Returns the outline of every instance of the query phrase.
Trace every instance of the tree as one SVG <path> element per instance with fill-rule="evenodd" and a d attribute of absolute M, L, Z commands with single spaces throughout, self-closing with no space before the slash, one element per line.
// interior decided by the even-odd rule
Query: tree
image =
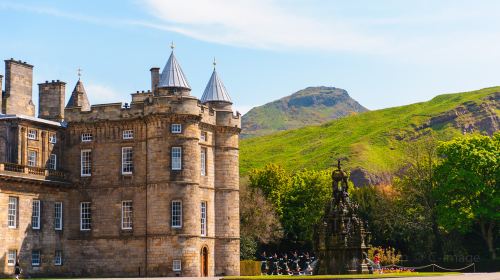
<path fill-rule="evenodd" d="M 463 138 L 459 138 L 439 144 L 438 154 L 443 158 L 441 164 L 436 167 L 436 175 L 438 179 L 438 186 L 434 192 L 437 202 L 438 220 L 445 229 L 457 229 L 464 233 L 472 231 L 475 225 L 479 226 L 481 236 L 486 244 L 491 258 L 495 260 L 496 256 L 494 241 L 496 234 L 496 228 L 500 220 L 500 195 L 499 190 L 500 168 L 500 132 L 491 137 L 478 135 Z"/>
<path fill-rule="evenodd" d="M 290 190 L 291 186 L 291 179 L 289 175 L 281 166 L 274 164 L 268 164 L 262 169 L 255 169 L 250 172 L 249 177 L 249 187 L 255 189 L 260 189 L 268 200 L 270 202 L 275 206 L 275 210 L 279 217 L 282 217 L 283 213 L 282 203 L 284 195 Z"/>

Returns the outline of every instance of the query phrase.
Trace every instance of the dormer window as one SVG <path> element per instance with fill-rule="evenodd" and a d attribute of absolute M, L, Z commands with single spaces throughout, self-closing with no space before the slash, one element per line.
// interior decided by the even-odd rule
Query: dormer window
<path fill-rule="evenodd" d="M 57 138 L 56 134 L 50 134 L 49 137 L 49 142 L 53 144 L 57 143 Z"/>
<path fill-rule="evenodd" d="M 122 135 L 122 137 L 124 140 L 133 139 L 134 135 L 133 134 L 133 130 L 123 130 Z"/>
<path fill-rule="evenodd" d="M 84 142 L 91 142 L 93 140 L 93 136 L 92 133 L 82 133 L 81 136 L 81 141 Z"/>
<path fill-rule="evenodd" d="M 180 124 L 171 124 L 171 133 L 179 134 L 182 133 L 182 125 Z"/>
<path fill-rule="evenodd" d="M 39 137 L 37 137 L 38 135 L 38 131 L 34 129 L 29 129 L 28 132 L 28 139 L 35 140 Z"/>

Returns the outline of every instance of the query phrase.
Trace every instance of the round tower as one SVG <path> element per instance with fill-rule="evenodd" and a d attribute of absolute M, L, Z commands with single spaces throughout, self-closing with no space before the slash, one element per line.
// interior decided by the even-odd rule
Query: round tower
<path fill-rule="evenodd" d="M 214 110 L 216 115 L 215 144 L 214 184 L 215 194 L 214 206 L 215 210 L 215 271 L 216 275 L 239 275 L 240 271 L 240 265 L 239 261 L 240 253 L 239 203 L 239 135 L 241 128 L 241 122 L 239 114 L 235 116 L 232 110 L 232 102 L 224 85 L 218 75 L 214 66 L 214 70 L 201 99 L 202 103 L 206 104 Z"/>

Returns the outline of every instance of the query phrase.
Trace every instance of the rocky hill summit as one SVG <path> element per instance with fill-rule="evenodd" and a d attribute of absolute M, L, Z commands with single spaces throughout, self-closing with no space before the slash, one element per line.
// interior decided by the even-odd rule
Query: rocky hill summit
<path fill-rule="evenodd" d="M 293 94 L 252 109 L 242 117 L 242 136 L 243 138 L 268 134 L 280 131 L 293 129 L 311 125 L 315 125 L 346 116 L 368 111 L 367 109 L 351 98 L 346 90 L 340 88 L 320 86 L 321 87 L 308 87 Z"/>

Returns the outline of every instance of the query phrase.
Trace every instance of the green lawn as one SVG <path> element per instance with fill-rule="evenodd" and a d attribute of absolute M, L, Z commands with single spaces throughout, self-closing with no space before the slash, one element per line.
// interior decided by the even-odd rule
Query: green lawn
<path fill-rule="evenodd" d="M 461 275 L 457 272 L 405 272 L 403 273 L 398 273 L 376 274 L 358 274 L 336 275 L 324 275 L 302 276 L 289 276 L 275 275 L 253 276 L 231 276 L 222 278 L 225 280 L 259 280 L 261 279 L 266 280 L 277 279 L 275 280 L 288 279 L 297 279 L 295 280 L 304 279 L 310 280 L 317 279 L 371 279 L 390 278 L 413 277 L 443 276 L 448 275 Z"/>

